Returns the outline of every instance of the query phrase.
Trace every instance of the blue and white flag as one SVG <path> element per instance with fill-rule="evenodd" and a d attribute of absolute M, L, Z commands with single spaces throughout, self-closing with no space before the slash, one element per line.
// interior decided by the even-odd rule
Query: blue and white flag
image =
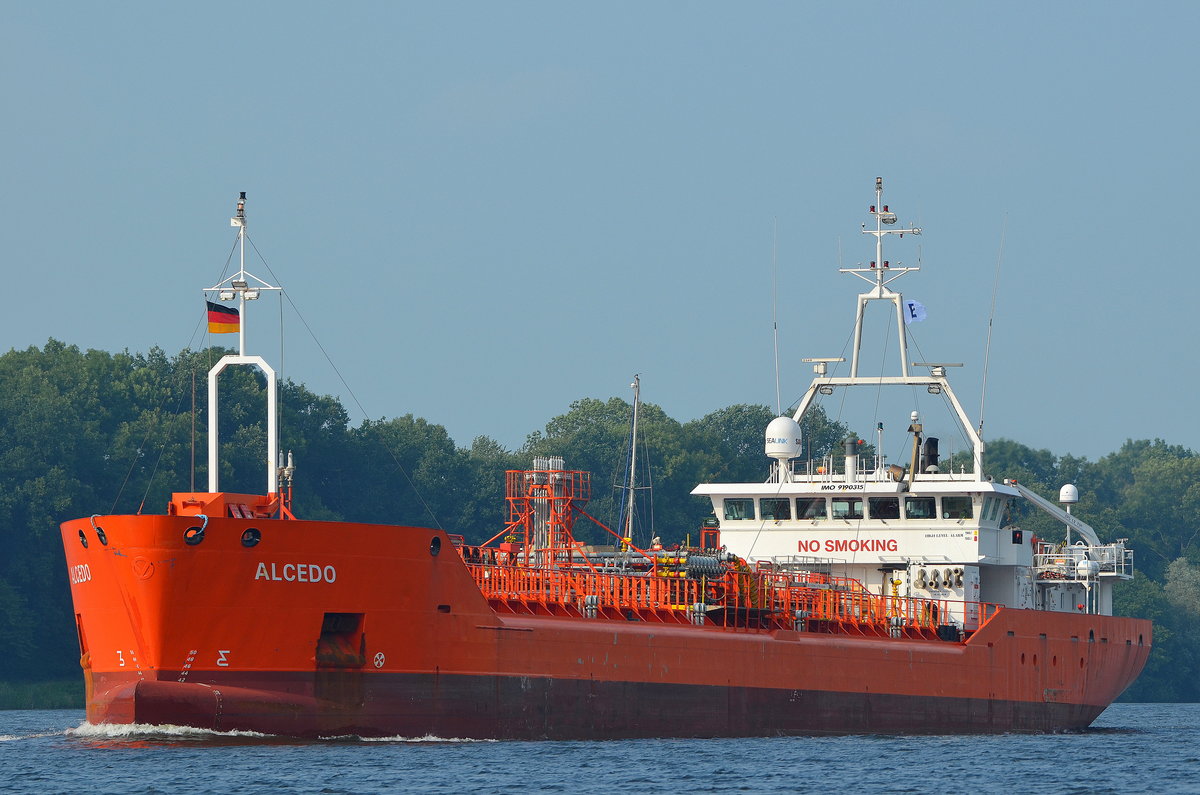
<path fill-rule="evenodd" d="M 914 300 L 906 300 L 904 303 L 904 321 L 906 325 L 915 322 L 919 322 L 925 320 L 927 316 L 925 307 L 920 303 Z"/>

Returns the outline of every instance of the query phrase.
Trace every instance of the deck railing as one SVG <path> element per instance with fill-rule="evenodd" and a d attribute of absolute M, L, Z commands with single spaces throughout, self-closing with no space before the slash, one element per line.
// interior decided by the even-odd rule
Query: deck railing
<path fill-rule="evenodd" d="M 601 572 L 582 566 L 548 568 L 496 561 L 488 552 L 460 546 L 474 582 L 496 610 L 517 613 L 712 625 L 753 630 L 786 630 L 874 636 L 955 639 L 982 626 L 1002 609 L 1000 605 L 959 600 L 930 599 L 872 594 L 857 580 L 803 572 L 729 571 L 718 577 L 685 578 L 670 570 L 625 574 Z M 969 619 L 965 627 L 950 617 L 956 614 Z"/>
<path fill-rule="evenodd" d="M 1102 576 L 1130 579 L 1133 575 L 1133 550 L 1125 548 L 1123 539 L 1107 545 L 1090 546 L 1080 543 L 1068 545 L 1039 542 L 1034 555 L 1035 577 L 1040 580 L 1054 579 L 1063 580 L 1087 580 Z"/>

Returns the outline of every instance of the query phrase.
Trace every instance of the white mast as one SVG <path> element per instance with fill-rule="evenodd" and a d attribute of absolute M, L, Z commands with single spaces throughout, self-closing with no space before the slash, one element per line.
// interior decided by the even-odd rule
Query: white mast
<path fill-rule="evenodd" d="M 632 539 L 633 535 L 633 519 L 635 503 L 636 473 L 636 449 L 637 429 L 640 399 L 640 374 L 635 374 L 631 387 L 634 391 L 629 467 L 627 509 L 624 537 Z"/>
<path fill-rule="evenodd" d="M 240 252 L 239 271 L 234 275 L 205 290 L 206 294 L 215 292 L 220 301 L 239 300 L 239 354 L 223 356 L 208 373 L 208 492 L 213 493 L 219 491 L 219 422 L 217 379 L 220 373 L 227 367 L 233 365 L 255 365 L 264 373 L 267 383 L 267 494 L 278 494 L 277 383 L 275 372 L 261 356 L 246 356 L 245 336 L 246 324 L 246 302 L 258 299 L 261 291 L 282 290 L 245 271 L 245 239 L 247 224 L 245 213 L 246 193 L 241 191 L 235 217 L 231 218 L 231 226 L 237 227 Z"/>
<path fill-rule="evenodd" d="M 851 273 L 874 285 L 873 289 L 859 295 L 855 323 L 854 346 L 851 365 L 851 377 L 857 377 L 864 312 L 867 302 L 874 300 L 889 300 L 895 304 L 900 352 L 901 376 L 908 377 L 907 344 L 902 302 L 902 295 L 888 288 L 887 284 L 910 271 L 918 271 L 920 267 L 898 267 L 893 269 L 883 257 L 883 237 L 890 234 L 921 234 L 921 228 L 886 228 L 896 224 L 898 218 L 882 202 L 882 177 L 876 177 L 876 203 L 869 208 L 875 218 L 876 228 L 870 231 L 863 226 L 863 234 L 876 236 L 876 258 L 868 269 L 859 268 L 839 269 L 840 272 Z"/>
<path fill-rule="evenodd" d="M 239 355 L 245 356 L 245 329 L 246 325 L 245 304 L 245 288 L 247 284 L 245 277 L 245 239 L 247 224 L 245 213 L 245 191 L 240 192 L 235 218 L 231 218 L 231 226 L 238 226 L 239 260 L 239 271 L 233 283 L 236 288 L 240 285 L 243 289 L 238 290 L 239 296 Z"/>
<path fill-rule="evenodd" d="M 982 477 L 984 444 L 949 385 L 946 375 L 946 368 L 962 366 L 956 363 L 916 362 L 913 367 L 929 367 L 929 376 L 914 376 L 909 374 L 906 329 L 904 318 L 905 305 L 902 294 L 891 290 L 887 285 L 904 274 L 921 268 L 904 266 L 893 267 L 883 257 L 883 239 L 885 235 L 921 234 L 921 228 L 894 228 L 897 218 L 882 201 L 883 181 L 877 176 L 875 187 L 876 203 L 869 208 L 875 219 L 875 229 L 868 229 L 863 225 L 863 234 L 876 236 L 876 258 L 868 268 L 840 268 L 839 272 L 852 274 L 872 285 L 872 289 L 858 295 L 850 376 L 846 377 L 828 377 L 827 363 L 845 361 L 840 358 L 816 358 L 803 360 L 814 363 L 816 377 L 794 411 L 793 418 L 799 424 L 818 393 L 831 394 L 836 387 L 898 385 L 925 386 L 931 394 L 944 394 L 973 449 L 973 469 L 977 476 Z M 876 300 L 891 301 L 895 307 L 901 372 L 900 376 L 860 377 L 858 371 L 864 313 L 867 303 Z"/>

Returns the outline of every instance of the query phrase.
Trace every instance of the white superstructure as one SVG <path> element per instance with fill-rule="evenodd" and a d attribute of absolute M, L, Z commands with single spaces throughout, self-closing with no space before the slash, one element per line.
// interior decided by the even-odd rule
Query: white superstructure
<path fill-rule="evenodd" d="M 909 363 L 905 314 L 924 310 L 889 287 L 898 277 L 920 268 L 893 265 L 882 257 L 885 236 L 920 234 L 921 229 L 899 227 L 896 216 L 882 201 L 882 178 L 876 179 L 876 203 L 870 208 L 875 228 L 862 231 L 875 237 L 876 259 L 867 267 L 840 269 L 868 281 L 871 289 L 858 295 L 850 376 L 829 376 L 829 364 L 844 362 L 842 358 L 811 359 L 816 375 L 792 416 L 774 419 L 765 433 L 765 453 L 772 460 L 766 482 L 699 485 L 692 493 L 711 498 L 723 545 L 731 552 L 759 565 L 822 572 L 855 579 L 876 594 L 945 599 L 950 613 L 944 622 L 972 630 L 979 620 L 978 602 L 998 603 L 1007 607 L 1110 614 L 1112 582 L 1132 577 L 1132 552 L 1121 542 L 1102 544 L 1090 526 L 1016 482 L 994 482 L 983 475 L 984 444 L 949 384 L 946 371 L 956 363 Z M 863 386 L 875 390 L 900 387 L 943 397 L 970 448 L 970 471 L 950 471 L 939 462 L 938 439 L 927 438 L 918 412 L 907 415 L 912 457 L 901 466 L 888 465 L 878 449 L 871 455 L 861 455 L 862 440 L 847 439 L 840 454 L 802 461 L 801 422 L 816 398 Z M 887 301 L 894 305 L 900 374 L 865 376 L 859 373 L 863 320 L 869 302 Z M 1039 541 L 1008 523 L 1010 502 L 1026 499 L 1061 520 L 1068 530 L 1062 542 Z M 1068 506 L 1079 498 L 1076 489 L 1063 487 L 1062 500 Z"/>

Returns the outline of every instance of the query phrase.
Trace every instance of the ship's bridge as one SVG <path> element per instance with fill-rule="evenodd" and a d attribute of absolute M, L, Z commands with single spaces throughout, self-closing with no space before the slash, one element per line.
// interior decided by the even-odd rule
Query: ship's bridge
<path fill-rule="evenodd" d="M 893 564 L 907 561 L 948 562 L 961 564 L 1032 565 L 1032 549 L 1022 533 L 1003 530 L 1006 503 L 1018 493 L 1006 485 L 984 481 L 860 481 L 820 480 L 780 483 L 703 484 L 691 493 L 711 498 L 724 546 L 749 560 L 798 555 L 815 555 L 839 559 L 848 564 Z"/>

